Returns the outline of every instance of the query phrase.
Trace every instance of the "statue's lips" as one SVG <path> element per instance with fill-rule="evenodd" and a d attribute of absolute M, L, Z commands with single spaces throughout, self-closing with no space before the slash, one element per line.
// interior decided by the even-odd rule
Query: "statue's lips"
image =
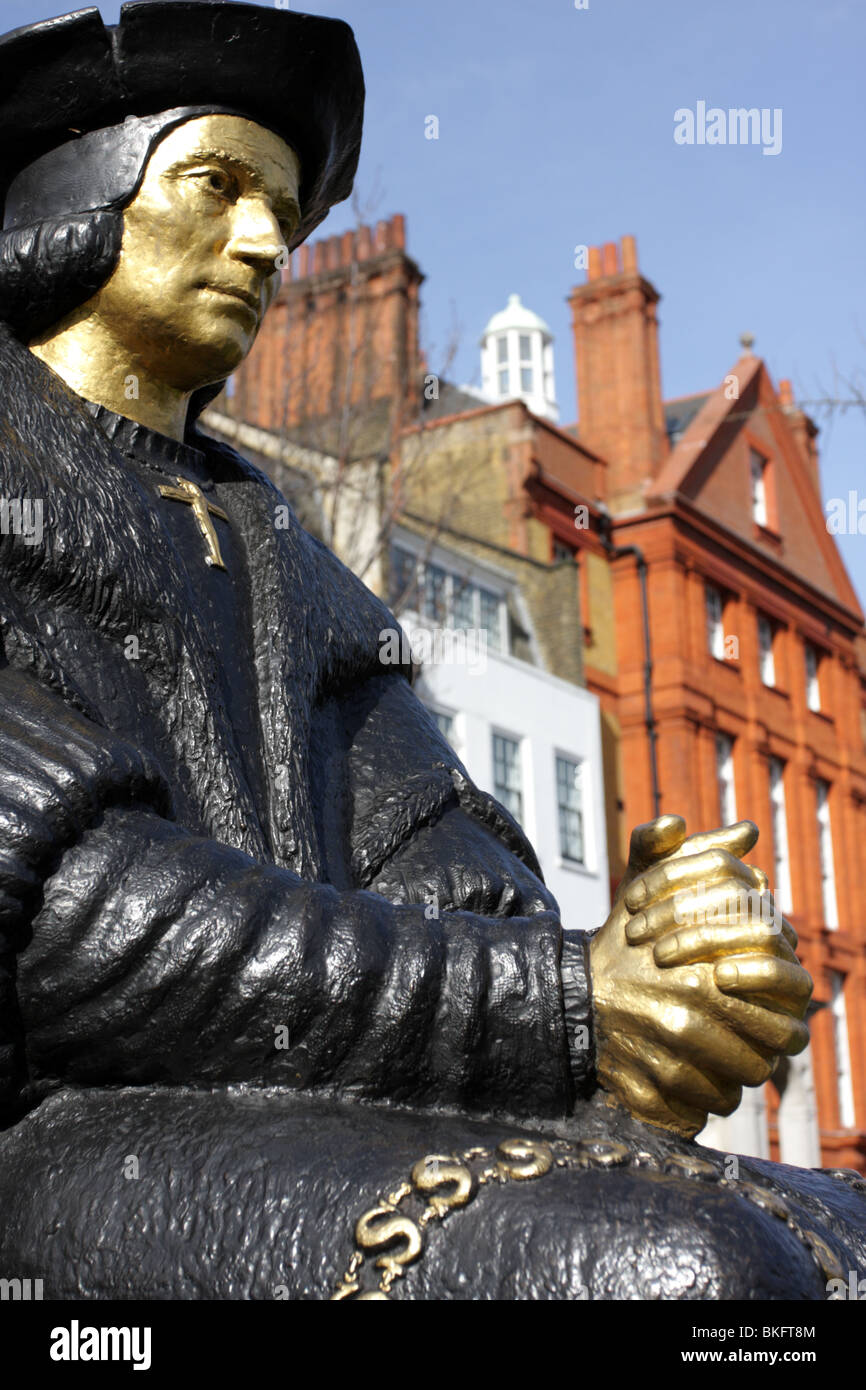
<path fill-rule="evenodd" d="M 211 293 L 239 301 L 254 311 L 257 317 L 261 314 L 261 300 L 259 296 L 249 291 L 240 288 L 206 284 L 201 287 Z"/>

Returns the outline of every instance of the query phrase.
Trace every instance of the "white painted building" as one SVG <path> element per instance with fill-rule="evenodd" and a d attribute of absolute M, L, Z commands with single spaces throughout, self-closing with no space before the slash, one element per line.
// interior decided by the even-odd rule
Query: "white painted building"
<path fill-rule="evenodd" d="M 518 294 L 514 293 L 509 296 L 507 307 L 490 317 L 480 340 L 481 352 L 482 394 L 491 402 L 515 398 L 523 400 L 534 414 L 557 422 L 559 415 L 555 392 L 553 337 L 545 321 L 523 305 Z"/>
<path fill-rule="evenodd" d="M 505 804 L 523 827 L 540 860 L 546 882 L 558 900 L 564 928 L 595 928 L 604 922 L 610 907 L 602 770 L 600 713 L 598 699 L 585 689 L 554 676 L 543 669 L 517 582 L 510 572 L 428 543 L 410 532 L 398 532 L 392 547 L 392 598 L 403 598 L 399 619 L 424 667 L 416 688 L 477 785 Z M 519 615 L 519 627 L 529 637 L 522 660 L 511 650 L 509 609 Z"/>

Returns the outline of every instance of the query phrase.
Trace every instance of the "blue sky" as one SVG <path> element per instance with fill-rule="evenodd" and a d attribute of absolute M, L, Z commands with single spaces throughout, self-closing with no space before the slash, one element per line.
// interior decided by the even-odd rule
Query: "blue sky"
<path fill-rule="evenodd" d="M 478 378 L 478 334 L 513 290 L 548 321 L 556 336 L 557 389 L 564 423 L 576 415 L 567 293 L 584 275 L 574 269 L 574 247 L 636 234 L 642 271 L 660 291 L 662 373 L 665 396 L 696 392 L 719 382 L 739 354 L 738 335 L 749 330 L 774 379 L 791 377 L 798 398 L 809 400 L 834 392 L 834 372 L 866 380 L 866 299 L 861 261 L 866 245 L 866 195 L 863 177 L 865 6 L 857 0 L 736 0 L 710 6 L 689 0 L 591 0 L 579 11 L 572 0 L 436 0 L 306 0 L 307 12 L 340 15 L 355 28 L 369 83 L 365 143 L 358 184 L 362 205 L 371 220 L 400 211 L 408 216 L 409 250 L 424 271 L 424 332 L 433 371 L 457 323 L 460 347 L 452 376 L 462 382 Z M 720 107 L 782 108 L 782 152 L 766 157 L 759 146 L 682 146 L 674 142 L 674 112 L 701 102 Z M 822 425 L 824 498 L 866 491 L 866 415 L 854 407 Z M 0 0 L 4 30 L 63 12 L 64 0 Z M 866 534 L 838 537 L 858 592 L 866 599 Z M 348 204 L 333 212 L 322 231 L 339 232 L 355 220 Z M 425 117 L 439 118 L 439 140 L 425 139 Z M 98 6 L 107 21 L 116 21 L 119 5 L 106 0 Z"/>

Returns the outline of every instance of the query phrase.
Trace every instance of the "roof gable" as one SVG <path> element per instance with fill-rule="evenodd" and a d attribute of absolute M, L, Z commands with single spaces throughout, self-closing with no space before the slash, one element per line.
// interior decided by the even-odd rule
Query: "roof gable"
<path fill-rule="evenodd" d="M 828 533 L 818 484 L 794 434 L 765 365 L 759 358 L 748 355 L 741 357 L 721 384 L 706 396 L 696 410 L 679 413 L 684 426 L 669 456 L 652 485 L 650 499 L 660 501 L 679 495 L 709 517 L 777 561 L 805 581 L 858 614 L 861 608 L 835 542 Z M 753 450 L 768 462 L 765 473 L 768 514 L 766 526 L 757 525 L 752 512 L 751 457 Z M 686 403 L 671 402 L 673 408 Z"/>

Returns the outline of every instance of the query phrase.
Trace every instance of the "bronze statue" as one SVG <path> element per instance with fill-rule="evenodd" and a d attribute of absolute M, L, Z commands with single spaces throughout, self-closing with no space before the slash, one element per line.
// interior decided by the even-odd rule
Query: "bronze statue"
<path fill-rule="evenodd" d="M 809 1041 L 804 1018 L 811 990 L 790 925 L 773 912 L 765 875 L 742 862 L 758 836 L 750 822 L 691 837 L 675 815 L 635 830 L 628 872 L 606 924 L 561 923 L 529 843 L 503 807 L 476 788 L 411 689 L 408 670 L 379 664 L 378 633 L 395 622 L 380 602 L 297 523 L 275 525 L 283 500 L 263 474 L 198 428 L 199 412 L 250 350 L 289 253 L 351 189 L 360 147 L 364 82 L 351 30 L 342 22 L 221 0 L 158 0 L 124 6 L 119 26 L 106 28 L 94 8 L 20 30 L 0 42 L 3 222 L 0 245 L 0 490 L 40 509 L 41 535 L 11 525 L 0 538 L 0 1100 L 0 1253 L 45 1280 L 54 1297 L 485 1297 L 713 1297 L 824 1297 L 828 1279 L 866 1259 L 866 1206 L 854 1180 L 806 1174 L 793 1187 L 773 1165 L 743 1160 L 740 1188 L 691 1137 Z M 209 1212 L 217 1234 L 184 1255 L 183 1211 Z M 648 1243 L 656 1253 L 625 1261 L 615 1289 L 597 1251 Z M 94 1186 L 112 1257 L 89 1238 Z"/>

